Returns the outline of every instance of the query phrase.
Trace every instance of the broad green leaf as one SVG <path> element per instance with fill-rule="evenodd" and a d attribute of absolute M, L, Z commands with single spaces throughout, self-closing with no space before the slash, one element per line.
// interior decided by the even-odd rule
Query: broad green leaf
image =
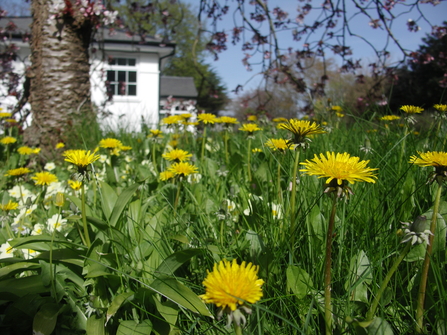
<path fill-rule="evenodd" d="M 0 278 L 4 277 L 17 272 L 21 272 L 32 269 L 41 267 L 37 264 L 38 263 L 26 262 L 22 260 L 22 261 L 17 263 L 5 266 L 1 268 L 0 269 Z"/>
<path fill-rule="evenodd" d="M 82 207 L 82 203 L 80 198 L 78 197 L 67 194 L 66 193 L 66 197 L 81 211 Z M 86 211 L 86 216 L 93 216 L 92 213 L 92 211 L 88 205 L 87 204 L 85 205 Z"/>
<path fill-rule="evenodd" d="M 57 304 L 53 303 L 48 303 L 41 306 L 41 307 L 34 317 L 33 324 L 33 334 L 49 335 L 52 333 L 56 325 L 58 315 L 61 307 Z"/>
<path fill-rule="evenodd" d="M 111 317 L 115 315 L 115 314 L 125 301 L 134 296 L 134 292 L 126 292 L 121 294 L 120 294 L 114 298 L 112 302 L 108 308 L 107 313 L 106 320 L 106 324 L 110 319 Z"/>
<path fill-rule="evenodd" d="M 91 223 L 94 226 L 100 230 L 106 230 L 109 226 L 107 223 L 97 218 L 89 216 L 86 217 L 87 222 Z"/>
<path fill-rule="evenodd" d="M 286 271 L 287 283 L 288 290 L 290 290 L 296 295 L 298 299 L 304 298 L 313 288 L 313 284 L 312 280 L 307 272 L 297 266 L 289 265 Z"/>
<path fill-rule="evenodd" d="M 327 225 L 325 221 L 324 217 L 319 208 L 316 204 L 315 206 L 313 206 L 308 216 L 306 217 L 307 221 L 311 228 L 314 235 L 318 240 L 323 241 L 325 240 L 325 234 L 327 229 L 326 227 Z"/>
<path fill-rule="evenodd" d="M 204 253 L 204 249 L 187 249 L 176 252 L 172 254 L 162 262 L 155 272 L 161 274 L 173 275 L 176 270 L 186 262 L 190 260 L 194 256 Z"/>
<path fill-rule="evenodd" d="M 136 323 L 138 322 L 132 320 L 122 321 L 119 326 L 116 335 L 146 335 L 151 334 L 153 326 L 152 327 L 152 323 L 150 320 L 146 319 L 141 322 L 142 323 Z"/>
<path fill-rule="evenodd" d="M 43 286 L 40 274 L 26 277 L 20 278 L 13 278 L 7 279 L 0 281 L 0 296 L 2 292 L 8 293 L 12 293 L 18 296 L 23 296 L 29 294 L 37 294 L 41 293 L 48 292 L 47 288 Z"/>
<path fill-rule="evenodd" d="M 133 195 L 140 185 L 139 183 L 136 183 L 123 190 L 121 194 L 119 196 L 113 209 L 110 220 L 109 222 L 111 226 L 115 226 L 123 211 L 125 207 L 132 197 Z"/>
<path fill-rule="evenodd" d="M 387 321 L 379 317 L 375 317 L 372 322 L 366 329 L 368 333 L 368 335 L 394 335 L 392 327 L 391 327 Z"/>
<path fill-rule="evenodd" d="M 264 246 L 261 238 L 258 234 L 251 230 L 248 230 L 245 236 L 245 238 L 249 241 L 250 245 L 250 255 L 253 257 L 259 255 L 259 253 L 263 250 Z"/>
<path fill-rule="evenodd" d="M 103 316 L 99 318 L 95 315 L 93 315 L 87 319 L 87 325 L 86 327 L 87 335 L 106 335 L 105 326 L 105 317 Z"/>
<path fill-rule="evenodd" d="M 30 236 L 22 238 L 18 238 L 10 240 L 9 243 L 12 247 L 17 248 L 24 246 L 26 246 L 30 249 L 32 249 L 30 246 L 31 243 L 45 242 L 49 242 L 50 244 L 53 240 L 53 244 L 59 243 L 74 247 L 75 248 L 85 248 L 85 246 L 76 244 L 72 242 L 65 240 L 57 238 L 52 238 L 52 236 L 42 235 L 38 235 L 36 236 Z"/>
<path fill-rule="evenodd" d="M 404 260 L 408 262 L 412 262 L 422 260 L 424 259 L 426 252 L 426 244 L 424 243 L 420 244 L 419 244 L 412 246 L 409 252 L 405 257 Z"/>
<path fill-rule="evenodd" d="M 158 311 L 161 315 L 167 322 L 170 325 L 171 329 L 176 324 L 178 316 L 179 311 L 179 307 L 171 301 L 168 300 L 164 302 L 160 302 L 155 296 L 153 300 L 154 301 Z"/>
<path fill-rule="evenodd" d="M 368 298 L 367 294 L 368 292 L 367 287 L 364 283 L 370 284 L 373 278 L 371 272 L 370 263 L 368 258 L 363 250 L 361 250 L 351 258 L 350 267 L 350 275 L 348 279 L 345 283 L 345 289 L 351 292 L 351 300 L 356 301 L 360 301 L 368 303 Z"/>
<path fill-rule="evenodd" d="M 436 252 L 442 251 L 446 249 L 446 223 L 443 216 L 439 213 L 438 212 L 436 223 L 436 228 L 434 233 L 433 244 L 433 253 L 438 253 Z M 427 219 L 427 229 L 429 230 L 430 229 L 431 221 L 433 216 L 433 212 L 434 211 L 430 210 L 423 214 L 424 215 L 425 215 Z"/>
<path fill-rule="evenodd" d="M 105 182 L 101 181 L 100 184 L 101 203 L 103 212 L 106 218 L 106 220 L 109 220 L 113 210 L 118 198 L 118 196 L 113 188 Z"/>
<path fill-rule="evenodd" d="M 205 316 L 211 316 L 211 314 L 201 299 L 190 289 L 175 279 L 173 278 L 163 276 L 156 279 L 152 282 L 149 288 L 158 293 L 177 304 L 196 313 L 199 313 Z"/>

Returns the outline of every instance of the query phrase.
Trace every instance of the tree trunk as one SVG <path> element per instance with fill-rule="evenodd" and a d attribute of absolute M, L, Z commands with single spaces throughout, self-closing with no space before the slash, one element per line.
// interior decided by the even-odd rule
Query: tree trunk
<path fill-rule="evenodd" d="M 32 124 L 25 133 L 25 141 L 30 144 L 40 146 L 44 158 L 50 158 L 56 144 L 60 141 L 69 141 L 74 134 L 77 126 L 94 121 L 94 115 L 91 104 L 89 69 L 89 55 L 88 50 L 92 32 L 92 23 L 81 15 L 76 16 L 74 8 L 70 13 L 66 13 L 55 18 L 56 13 L 54 8 L 56 3 L 65 4 L 64 0 L 32 0 L 31 7 L 33 20 L 32 27 L 31 52 L 31 60 L 32 64 L 29 76 L 31 81 L 30 90 L 30 101 L 32 113 Z"/>

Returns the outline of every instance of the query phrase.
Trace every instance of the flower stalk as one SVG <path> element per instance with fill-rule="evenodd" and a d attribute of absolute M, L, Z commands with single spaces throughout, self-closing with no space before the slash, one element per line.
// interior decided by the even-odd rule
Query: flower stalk
<path fill-rule="evenodd" d="M 394 262 L 392 266 L 382 282 L 378 291 L 375 296 L 370 308 L 366 315 L 366 321 L 371 321 L 374 317 L 377 308 L 380 301 L 381 297 L 387 286 L 392 277 L 398 268 L 398 267 L 410 250 L 412 243 L 409 241 Z"/>
<path fill-rule="evenodd" d="M 433 210 L 433 213 L 430 226 L 430 231 L 429 242 L 427 246 L 426 252 L 422 268 L 420 284 L 418 294 L 416 313 L 416 333 L 424 333 L 423 317 L 424 319 L 424 306 L 426 290 L 428 275 L 432 253 L 434 236 L 436 228 L 437 222 L 437 217 L 439 210 L 440 201 L 442 190 L 442 179 L 438 184 L 438 188 L 436 194 Z"/>
<path fill-rule="evenodd" d="M 338 198 L 336 194 L 332 192 L 332 199 L 333 197 L 331 213 L 328 226 L 326 242 L 326 250 L 324 272 L 324 297 L 325 313 L 324 317 L 326 326 L 326 335 L 332 334 L 332 315 L 331 292 L 331 282 L 332 250 L 332 239 L 334 227 L 337 204 Z"/>
<path fill-rule="evenodd" d="M 290 250 L 293 250 L 295 239 L 295 232 L 296 212 L 296 208 L 295 210 L 296 204 L 296 183 L 300 153 L 300 151 L 298 147 L 295 151 L 295 157 L 293 169 L 292 174 L 292 186 L 291 190 L 290 211 L 290 216 L 291 220 L 290 225 Z"/>
<path fill-rule="evenodd" d="M 247 161 L 247 168 L 248 180 L 250 183 L 252 179 L 251 170 L 251 138 L 248 138 L 248 144 Z"/>
<path fill-rule="evenodd" d="M 86 217 L 86 209 L 85 202 L 86 202 L 85 195 L 85 188 L 84 183 L 82 183 L 81 190 L 81 205 L 82 217 L 84 233 L 84 237 L 86 245 L 89 248 L 91 245 L 91 241 L 89 235 L 87 222 Z"/>

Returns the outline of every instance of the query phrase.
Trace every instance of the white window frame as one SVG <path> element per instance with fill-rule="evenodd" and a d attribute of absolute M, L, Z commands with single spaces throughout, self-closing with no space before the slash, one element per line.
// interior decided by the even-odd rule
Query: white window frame
<path fill-rule="evenodd" d="M 115 71 L 115 81 L 110 81 L 110 85 L 114 85 L 113 101 L 125 99 L 137 99 L 139 90 L 139 73 L 138 69 L 139 61 L 138 57 L 130 55 L 125 55 L 115 54 L 110 56 L 115 60 L 122 59 L 131 60 L 135 60 L 135 65 L 125 65 L 111 64 L 107 63 L 106 74 L 106 80 L 109 81 L 109 71 Z M 125 72 L 125 81 L 126 85 L 125 90 L 126 90 L 125 94 L 117 94 L 119 89 L 118 72 Z M 129 85 L 129 72 L 135 72 L 136 80 L 135 82 L 131 82 L 131 86 L 135 86 L 135 95 L 128 95 Z"/>

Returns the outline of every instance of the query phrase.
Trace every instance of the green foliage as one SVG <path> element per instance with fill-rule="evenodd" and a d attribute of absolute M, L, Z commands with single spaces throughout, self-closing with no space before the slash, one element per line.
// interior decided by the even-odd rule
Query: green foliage
<path fill-rule="evenodd" d="M 36 171 L 40 170 L 37 156 L 22 157 L 15 148 L 0 147 L 4 155 L 9 149 L 9 158 L 0 165 L 1 181 L 0 199 L 3 205 L 12 199 L 20 208 L 1 211 L 0 246 L 0 333 L 20 334 L 38 331 L 44 334 L 226 334 L 225 321 L 217 319 L 219 309 L 203 303 L 199 297 L 205 291 L 202 282 L 215 263 L 223 259 L 251 262 L 259 266 L 259 275 L 265 282 L 261 301 L 253 305 L 244 332 L 256 334 L 318 334 L 324 332 L 324 257 L 331 203 L 323 188 L 324 179 L 299 174 L 296 201 L 295 245 L 290 246 L 290 193 L 294 151 L 272 151 L 264 144 L 271 138 L 289 138 L 289 134 L 266 119 L 260 119 L 259 126 L 264 129 L 253 135 L 250 146 L 263 152 L 251 152 L 252 182 L 247 182 L 247 133 L 229 129 L 229 164 L 225 158 L 223 130 L 218 125 L 208 126 L 205 157 L 200 158 L 201 134 L 178 130 L 166 133 L 159 141 L 154 161 L 158 171 L 166 171 L 170 164 L 160 156 L 175 138 L 180 149 L 189 151 L 200 175 L 161 181 L 152 164 L 152 140 L 139 134 L 128 134 L 119 138 L 133 149 L 112 157 L 102 148 L 98 153 L 104 156 L 90 167 L 89 179 L 85 178 L 85 210 L 80 192 L 69 188 L 66 182 L 75 174 L 66 161 L 55 161 L 55 172 L 61 184 L 44 187 L 35 185 L 29 174 L 22 178 L 5 177 L 7 170 L 25 163 Z M 367 166 L 379 168 L 377 183 L 371 184 L 359 182 L 351 185 L 354 194 L 338 203 L 332 249 L 332 296 L 335 334 L 412 334 L 422 261 L 427 244 L 413 245 L 382 294 L 375 318 L 365 321 L 365 315 L 395 259 L 404 247 L 401 243 L 403 232 L 402 223 L 424 214 L 430 222 L 436 186 L 427 183 L 433 170 L 409 165 L 409 157 L 429 148 L 439 151 L 444 145 L 433 127 L 417 136 L 409 125 L 405 127 L 378 122 L 373 115 L 370 120 L 358 119 L 347 111 L 352 125 L 348 128 L 330 114 L 326 120 L 328 133 L 313 137 L 309 149 L 300 151 L 300 162 L 326 151 L 347 152 L 369 162 Z M 425 317 L 428 332 L 442 334 L 447 313 L 446 258 L 446 235 L 447 203 L 442 200 L 438 215 L 426 296 Z M 60 230 L 50 230 L 47 221 L 60 215 Z M 54 203 L 57 191 L 65 194 L 64 205 Z M 91 244 L 87 246 L 83 224 L 84 215 Z"/>

